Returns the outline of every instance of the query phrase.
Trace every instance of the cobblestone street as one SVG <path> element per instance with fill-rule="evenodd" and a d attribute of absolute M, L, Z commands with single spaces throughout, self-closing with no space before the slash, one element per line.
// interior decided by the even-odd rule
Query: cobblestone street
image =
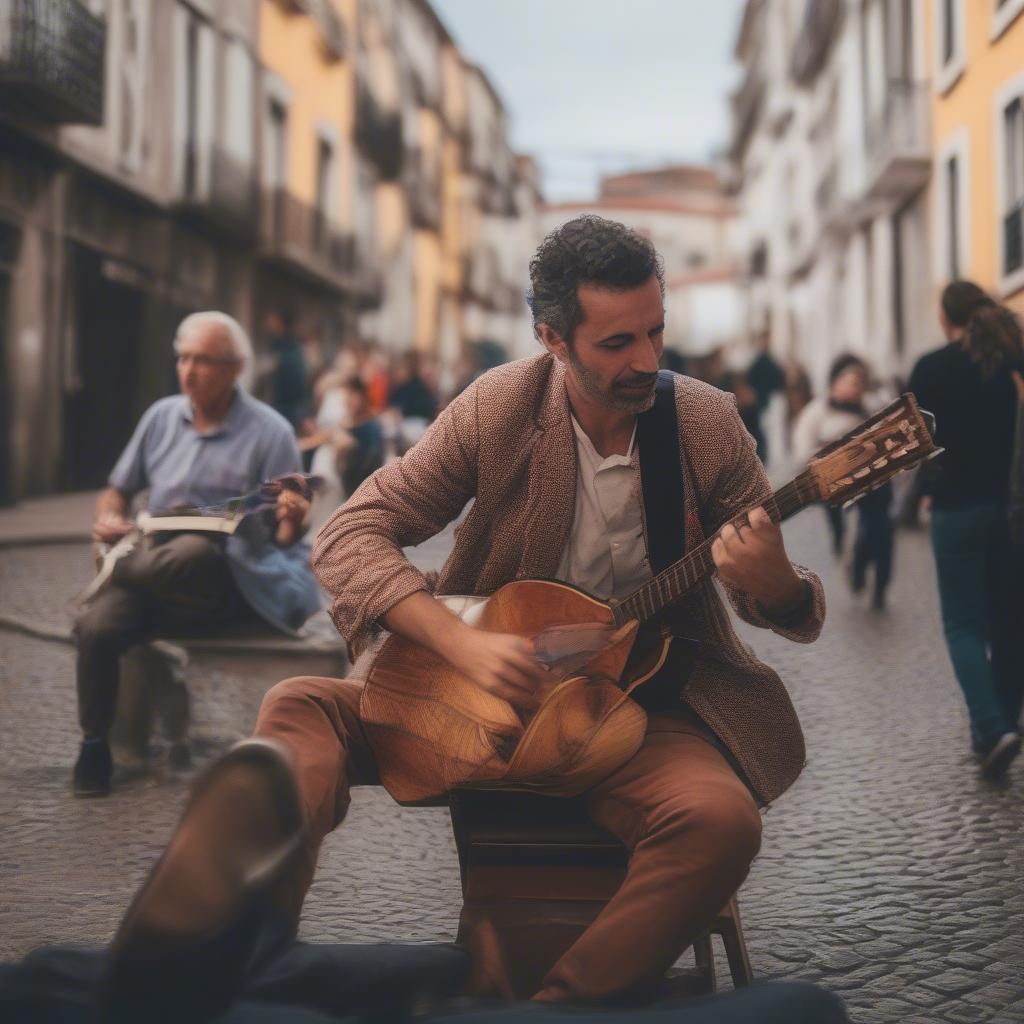
<path fill-rule="evenodd" d="M 969 761 L 966 718 L 941 636 L 931 560 L 925 533 L 901 533 L 889 611 L 881 615 L 848 593 L 841 568 L 828 554 L 821 513 L 811 509 L 786 528 L 791 554 L 823 575 L 831 606 L 821 641 L 805 648 L 745 627 L 744 636 L 787 682 L 807 734 L 809 761 L 801 780 L 767 812 L 764 845 L 739 898 L 753 966 L 759 977 L 814 980 L 843 995 L 857 1022 L 1024 1021 L 1024 769 L 1019 762 L 1002 788 L 982 784 Z M 183 800 L 189 775 L 163 771 L 121 780 L 113 796 L 100 802 L 71 799 L 68 774 L 77 748 L 72 647 L 4 631 L 0 635 L 0 822 L 0 957 L 15 957 L 46 941 L 107 941 L 130 896 L 165 843 Z M 302 928 L 303 938 L 330 941 L 451 940 L 460 903 L 457 863 L 446 810 L 397 808 L 380 789 L 357 790 L 348 822 L 326 845 Z M 66 627 L 65 602 L 91 575 L 86 544 L 0 548 L 0 612 Z M 249 730 L 260 696 L 240 659 L 235 667 L 206 670 L 194 688 L 198 764 Z M 434 542 L 415 554 L 420 564 L 437 564 L 445 544 Z"/>

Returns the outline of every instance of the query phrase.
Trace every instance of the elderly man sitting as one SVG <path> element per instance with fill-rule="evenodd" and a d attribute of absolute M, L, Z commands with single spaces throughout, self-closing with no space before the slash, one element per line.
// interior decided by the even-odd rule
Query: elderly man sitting
<path fill-rule="evenodd" d="M 309 567 L 309 546 L 300 540 L 309 504 L 297 494 L 284 490 L 274 511 L 246 519 L 226 542 L 195 533 L 158 534 L 147 537 L 116 564 L 111 577 L 76 621 L 79 720 L 84 736 L 72 778 L 76 796 L 100 796 L 109 794 L 112 766 L 107 738 L 116 708 L 120 654 L 150 634 L 187 632 L 210 624 L 221 625 L 255 612 L 272 625 L 293 630 L 319 607 L 319 594 Z M 100 542 L 115 543 L 134 528 L 126 517 L 133 494 L 149 487 L 149 507 L 154 513 L 188 505 L 209 505 L 254 489 L 265 480 L 302 469 L 292 428 L 280 414 L 248 394 L 238 382 L 252 363 L 252 346 L 242 326 L 224 313 L 208 312 L 191 315 L 180 324 L 174 343 L 181 394 L 161 399 L 146 411 L 98 500 L 94 536 Z"/>

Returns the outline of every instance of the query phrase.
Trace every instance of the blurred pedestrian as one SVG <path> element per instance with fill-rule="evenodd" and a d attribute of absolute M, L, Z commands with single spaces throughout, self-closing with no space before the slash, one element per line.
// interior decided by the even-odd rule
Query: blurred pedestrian
<path fill-rule="evenodd" d="M 855 427 L 871 414 L 865 398 L 870 377 L 868 365 L 861 358 L 848 352 L 837 357 L 830 368 L 828 395 L 810 400 L 794 425 L 793 454 L 802 462 L 808 462 L 818 450 Z M 862 497 L 857 504 L 858 522 L 850 573 L 851 587 L 856 594 L 865 588 L 868 569 L 874 566 L 872 604 L 876 610 L 884 610 L 887 588 L 891 578 L 893 546 L 893 529 L 889 511 L 892 498 L 892 486 L 888 483 Z M 825 505 L 831 534 L 833 552 L 838 558 L 842 555 L 845 530 L 844 509 Z"/>
<path fill-rule="evenodd" d="M 303 346 L 296 333 L 297 317 L 294 310 L 286 307 L 269 313 L 266 319 L 266 327 L 269 338 L 269 348 L 274 359 L 274 367 L 271 380 L 271 405 L 286 418 L 296 432 L 300 430 L 309 408 L 309 385 L 306 358 Z"/>
<path fill-rule="evenodd" d="M 421 358 L 419 352 L 409 351 L 402 354 L 394 378 L 388 405 L 399 413 L 399 455 L 418 441 L 437 414 L 437 398 L 428 386 L 421 372 Z"/>
<path fill-rule="evenodd" d="M 792 359 L 787 364 L 784 372 L 785 376 L 784 390 L 785 390 L 787 421 L 789 428 L 792 429 L 798 416 L 805 406 L 811 401 L 813 394 L 809 375 L 804 367 L 798 360 Z"/>
<path fill-rule="evenodd" d="M 371 410 L 367 386 L 360 377 L 351 377 L 342 385 L 347 413 L 345 424 L 335 433 L 334 444 L 338 467 L 346 498 L 350 496 L 364 480 L 383 465 L 385 438 L 381 423 Z"/>
<path fill-rule="evenodd" d="M 375 416 L 381 414 L 388 408 L 391 385 L 391 367 L 389 357 L 375 344 L 370 344 L 365 350 L 362 357 L 360 375 L 365 385 L 365 391 L 370 413 Z"/>
<path fill-rule="evenodd" d="M 1024 363 L 1021 327 L 1012 313 L 994 302 L 980 287 L 969 281 L 955 281 L 945 288 L 940 303 L 940 323 L 949 343 L 918 360 L 908 385 L 921 406 L 936 416 L 936 442 L 945 451 L 934 461 L 924 487 L 931 506 L 931 537 L 937 570 L 943 627 L 952 663 L 966 702 L 971 724 L 972 747 L 984 778 L 999 779 L 1022 747 L 1019 725 L 1024 677 L 1021 630 L 1024 619 L 1024 566 L 1010 543 L 1007 519 L 1007 497 L 1017 402 L 1014 374 Z"/>
<path fill-rule="evenodd" d="M 755 394 L 757 432 L 754 436 L 759 439 L 758 453 L 763 463 L 767 464 L 769 456 L 766 431 L 764 425 L 765 415 L 773 397 L 777 393 L 782 392 L 785 386 L 785 375 L 782 367 L 771 354 L 771 334 L 767 331 L 762 331 L 755 339 L 756 355 L 746 371 L 746 379 Z"/>
<path fill-rule="evenodd" d="M 731 392 L 735 397 L 740 417 L 746 429 L 754 439 L 758 457 L 764 465 L 766 445 L 761 423 L 757 393 L 749 381 L 745 373 L 727 367 L 725 363 L 725 354 L 723 348 L 716 348 L 706 358 L 703 365 L 703 379 L 721 390 Z"/>

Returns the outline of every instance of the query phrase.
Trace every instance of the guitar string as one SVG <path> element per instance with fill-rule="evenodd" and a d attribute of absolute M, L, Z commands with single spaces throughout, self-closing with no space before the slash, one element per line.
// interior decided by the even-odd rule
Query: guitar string
<path fill-rule="evenodd" d="M 684 557 L 654 577 L 616 605 L 613 610 L 616 625 L 621 625 L 632 618 L 646 620 L 677 599 L 714 570 L 711 547 L 721 532 L 721 528 Z M 805 471 L 767 498 L 763 504 L 773 522 L 781 522 L 817 499 L 809 473 Z"/>

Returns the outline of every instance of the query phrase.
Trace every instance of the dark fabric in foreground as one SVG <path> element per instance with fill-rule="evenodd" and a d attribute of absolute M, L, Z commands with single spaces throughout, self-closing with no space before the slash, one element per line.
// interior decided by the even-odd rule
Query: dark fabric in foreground
<path fill-rule="evenodd" d="M 646 1009 L 553 1008 L 534 1003 L 487 1009 L 477 1009 L 431 1014 L 427 1019 L 430 1024 L 574 1024 L 711 1024 L 849 1024 L 841 999 L 806 982 L 759 984 L 736 991 L 685 1002 L 661 1005 Z"/>
<path fill-rule="evenodd" d="M 224 1024 L 315 1024 L 342 1020 L 401 1021 L 422 999 L 438 1001 L 460 989 L 469 967 L 467 954 L 453 945 L 336 945 L 295 943 L 247 984 L 233 1009 L 216 1019 Z M 37 950 L 17 964 L 0 966 L 0 1021 L 47 1024 L 94 1024 L 97 1000 L 107 951 L 56 945 Z"/>
<path fill-rule="evenodd" d="M 468 970 L 468 957 L 458 947 L 438 945 L 312 945 L 297 942 L 248 984 L 233 1008 L 217 1018 L 218 1024 L 331 1024 L 363 1022 L 397 1024 L 425 1002 L 435 1005 L 461 988 Z M 435 1012 L 417 1020 L 432 1024 L 630 1024 L 846 1024 L 848 1019 L 838 998 L 807 983 L 762 984 L 715 997 L 644 1009 L 554 1008 L 536 1004 L 477 1006 Z M 17 964 L 0 965 L 0 1020 L 14 1024 L 95 1024 L 96 999 L 104 967 L 105 951 L 71 946 L 40 948 Z"/>

